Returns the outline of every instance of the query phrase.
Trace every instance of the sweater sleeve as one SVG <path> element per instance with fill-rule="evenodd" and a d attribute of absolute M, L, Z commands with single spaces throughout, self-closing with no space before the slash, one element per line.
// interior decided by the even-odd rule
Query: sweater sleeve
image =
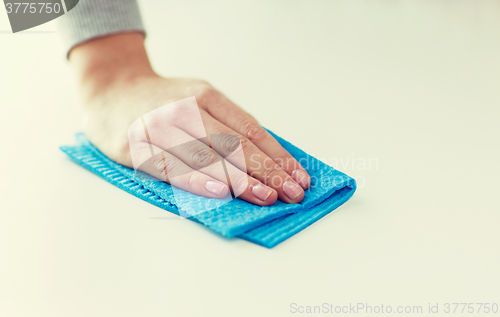
<path fill-rule="evenodd" d="M 67 55 L 74 46 L 92 39 L 121 32 L 134 31 L 145 33 L 138 5 L 136 0 L 81 0 L 73 9 L 57 19 L 58 30 L 62 38 Z"/>

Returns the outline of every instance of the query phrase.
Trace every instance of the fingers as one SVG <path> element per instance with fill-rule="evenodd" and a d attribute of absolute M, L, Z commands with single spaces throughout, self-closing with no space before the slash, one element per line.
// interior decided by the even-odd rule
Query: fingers
<path fill-rule="evenodd" d="M 203 110 L 198 108 L 194 98 L 156 109 L 135 122 L 129 131 L 129 140 L 131 155 L 135 166 L 134 150 L 138 143 L 148 145 L 153 156 L 141 169 L 175 186 L 200 195 L 209 197 L 220 196 L 224 190 L 232 190 L 235 196 L 261 206 L 273 204 L 278 197 L 286 203 L 297 203 L 303 200 L 304 194 L 303 188 L 308 188 L 310 183 L 309 176 L 299 163 L 266 131 L 260 127 L 252 117 L 226 99 L 223 106 L 227 111 L 226 115 L 221 109 L 216 110 L 219 120 Z M 225 121 L 239 131 L 233 130 L 218 120 Z M 230 185 L 223 189 L 216 185 L 221 183 Z M 191 114 L 186 114 L 186 108 L 194 109 Z M 166 165 L 167 171 L 160 169 Z M 174 179 L 178 179 L 178 184 L 174 184 Z M 238 124 L 238 119 L 245 124 Z M 207 196 L 206 190 L 212 194 Z M 155 145 L 154 152 L 150 149 Z M 161 158 L 156 154 L 161 153 Z M 169 172 L 169 168 L 175 173 Z M 207 138 L 205 131 L 209 134 Z M 243 135 L 237 132 L 242 131 Z"/>
<path fill-rule="evenodd" d="M 162 181 L 167 182 L 176 187 L 195 194 L 209 198 L 225 198 L 229 193 L 229 187 L 223 182 L 193 169 L 171 154 L 154 145 L 144 143 L 141 145 L 147 156 L 152 146 L 155 154 L 141 164 L 138 169 L 155 177 Z"/>
<path fill-rule="evenodd" d="M 300 185 L 303 189 L 307 189 L 310 185 L 311 180 L 309 175 L 296 159 L 291 156 L 266 130 L 262 128 L 254 118 L 233 103 L 225 97 L 220 99 L 218 104 L 208 104 L 208 111 L 210 115 L 225 125 L 244 137 L 256 146 L 277 164 Z"/>
<path fill-rule="evenodd" d="M 311 179 L 308 174 L 298 161 L 287 152 L 279 143 L 275 138 L 257 123 L 249 121 L 240 129 L 242 134 L 272 159 L 304 189 L 309 188 Z"/>
<path fill-rule="evenodd" d="M 202 142 L 195 139 L 184 131 L 177 130 L 169 132 L 182 144 L 172 147 L 166 149 L 170 154 L 183 161 L 186 165 L 195 170 L 220 181 L 229 184 L 232 191 L 235 196 L 251 203 L 263 206 L 271 205 L 275 203 L 278 197 L 278 193 L 274 190 L 248 175 L 225 160 L 222 156 Z"/>
<path fill-rule="evenodd" d="M 234 148 L 234 140 L 230 138 L 231 142 L 213 142 L 212 146 L 218 153 L 230 153 L 226 158 L 230 162 L 239 168 L 246 171 L 249 175 L 277 191 L 279 198 L 286 203 L 297 203 L 303 200 L 304 194 L 303 188 L 286 172 L 272 159 L 251 142 L 215 119 L 202 110 L 201 113 L 206 129 L 210 135 L 232 135 L 238 137 L 240 143 L 236 150 L 230 154 L 231 149 Z M 241 167 L 241 160 L 233 160 L 239 156 L 243 156 L 245 164 Z M 224 148 L 225 145 L 230 148 Z"/>

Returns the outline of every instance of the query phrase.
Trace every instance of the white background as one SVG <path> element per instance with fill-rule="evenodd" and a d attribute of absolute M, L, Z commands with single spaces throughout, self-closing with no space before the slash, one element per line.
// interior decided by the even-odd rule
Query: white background
<path fill-rule="evenodd" d="M 159 220 L 169 214 L 112 186 L 67 159 L 57 146 L 72 143 L 73 133 L 81 130 L 81 113 L 76 85 L 53 22 L 19 34 L 11 34 L 6 12 L 0 9 L 0 168 L 0 316 L 290 316 L 290 303 L 302 305 L 365 303 L 372 305 L 422 305 L 425 313 L 430 303 L 439 305 L 441 316 L 446 302 L 500 303 L 499 127 L 500 109 L 500 4 L 496 1 L 165 1 L 144 0 L 140 3 L 148 33 L 147 45 L 155 68 L 162 76 L 203 77 L 281 136 L 357 179 L 361 187 L 348 204 L 271 250 L 244 241 L 223 239 L 197 224 L 173 217 Z M 358 163 L 372 158 L 378 163 L 364 168 Z"/>

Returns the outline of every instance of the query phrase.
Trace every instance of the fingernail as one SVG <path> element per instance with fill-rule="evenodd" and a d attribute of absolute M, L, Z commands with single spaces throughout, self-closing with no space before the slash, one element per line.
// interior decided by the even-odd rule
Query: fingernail
<path fill-rule="evenodd" d="M 298 185 L 291 181 L 286 181 L 283 185 L 283 190 L 287 197 L 288 196 L 292 200 L 299 196 L 303 191 L 303 189 Z"/>
<path fill-rule="evenodd" d="M 301 170 L 294 170 L 296 171 L 292 172 L 292 177 L 295 181 L 303 187 L 301 188 L 307 189 L 309 185 L 310 181 L 310 179 L 307 173 Z"/>
<path fill-rule="evenodd" d="M 213 181 L 207 181 L 205 186 L 208 191 L 218 196 L 219 196 L 224 189 L 225 187 L 225 185 L 221 183 Z"/>
<path fill-rule="evenodd" d="M 272 194 L 272 189 L 263 185 L 258 184 L 252 188 L 252 193 L 258 198 L 263 201 L 266 201 L 268 197 Z"/>

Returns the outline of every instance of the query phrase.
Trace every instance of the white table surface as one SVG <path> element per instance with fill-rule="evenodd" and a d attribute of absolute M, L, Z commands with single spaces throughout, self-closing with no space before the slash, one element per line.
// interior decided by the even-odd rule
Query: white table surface
<path fill-rule="evenodd" d="M 164 76 L 200 77 L 207 80 L 284 138 L 356 178 L 360 186 L 353 198 L 335 212 L 271 250 L 240 240 L 226 240 L 190 221 L 167 216 L 166 212 L 126 193 L 71 162 L 57 147 L 72 142 L 73 133 L 81 130 L 81 111 L 75 82 L 53 22 L 21 34 L 10 34 L 6 13 L 0 9 L 0 135 L 1 139 L 0 226 L 0 316 L 296 316 L 291 306 L 368 304 L 390 306 L 423 306 L 424 316 L 430 305 L 438 304 L 442 315 L 445 303 L 500 303 L 500 210 L 499 206 L 500 4 L 496 1 L 194 1 L 144 1 L 140 4 L 149 35 L 147 44 L 155 69 Z"/>

